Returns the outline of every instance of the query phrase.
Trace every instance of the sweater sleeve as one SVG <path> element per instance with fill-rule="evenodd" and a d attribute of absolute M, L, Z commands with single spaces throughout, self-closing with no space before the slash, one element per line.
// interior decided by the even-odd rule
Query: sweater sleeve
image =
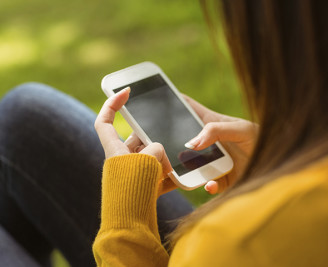
<path fill-rule="evenodd" d="M 156 205 L 159 181 L 162 175 L 162 169 L 160 164 L 155 157 L 142 154 L 130 154 L 111 158 L 106 161 L 103 169 L 102 192 L 101 226 L 94 243 L 93 248 L 94 255 L 98 266 L 167 266 L 169 257 L 165 249 L 161 244 L 157 224 Z"/>

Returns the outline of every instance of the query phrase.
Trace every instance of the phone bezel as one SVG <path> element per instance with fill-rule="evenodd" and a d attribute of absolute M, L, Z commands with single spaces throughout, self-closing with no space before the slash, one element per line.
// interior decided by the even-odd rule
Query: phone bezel
<path fill-rule="evenodd" d="M 191 114 L 203 128 L 204 124 L 195 112 L 187 102 L 180 94 L 178 90 L 161 69 L 159 66 L 151 62 L 143 62 L 107 75 L 103 79 L 101 85 L 103 92 L 109 97 L 115 94 L 113 90 L 132 83 L 157 74 L 160 74 L 165 81 L 169 86 L 173 92 L 185 106 L 189 110 Z M 231 158 L 223 147 L 218 141 L 215 143 L 222 152 L 224 156 L 197 169 L 191 171 L 183 175 L 179 176 L 174 170 L 167 175 L 174 181 L 176 185 L 185 190 L 192 190 L 207 183 L 208 181 L 219 178 L 230 172 L 233 167 L 233 162 Z M 119 111 L 140 139 L 145 145 L 149 145 L 152 142 L 124 105 Z"/>

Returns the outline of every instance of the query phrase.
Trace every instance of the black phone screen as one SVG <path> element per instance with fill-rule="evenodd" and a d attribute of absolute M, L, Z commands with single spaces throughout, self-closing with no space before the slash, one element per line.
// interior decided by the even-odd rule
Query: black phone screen
<path fill-rule="evenodd" d="M 171 164 L 176 173 L 180 176 L 224 156 L 223 152 L 215 145 L 213 145 L 201 151 L 195 151 L 185 148 L 184 144 L 196 136 L 203 129 L 190 112 L 171 89 L 159 73 L 158 74 L 113 90 L 117 92 L 130 85 L 131 90 L 130 97 L 125 106 L 144 131 L 148 136 L 152 142 L 160 142 L 164 147 Z"/>

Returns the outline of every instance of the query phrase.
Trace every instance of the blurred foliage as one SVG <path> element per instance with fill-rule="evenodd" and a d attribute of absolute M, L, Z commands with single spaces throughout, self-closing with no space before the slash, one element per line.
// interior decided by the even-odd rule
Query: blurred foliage
<path fill-rule="evenodd" d="M 223 35 L 218 36 L 220 53 L 216 55 L 208 37 L 208 31 L 204 21 L 198 1 L 172 0 L 119 0 L 69 1 L 59 0 L 55 1 L 39 0 L 0 0 L 0 97 L 16 85 L 29 81 L 36 81 L 48 84 L 75 97 L 97 112 L 106 98 L 100 88 L 101 78 L 109 73 L 143 61 L 153 61 L 163 69 L 180 91 L 191 96 L 211 109 L 234 116 L 244 116 L 240 94 Z M 209 198 L 202 188 L 191 192 L 182 192 L 197 206 Z M 131 130 L 119 115 L 114 124 L 122 136 L 127 136 Z"/>

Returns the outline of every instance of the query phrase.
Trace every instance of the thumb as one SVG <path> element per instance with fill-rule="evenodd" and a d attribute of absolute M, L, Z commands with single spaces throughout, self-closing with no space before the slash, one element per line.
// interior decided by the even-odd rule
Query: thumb
<path fill-rule="evenodd" d="M 161 144 L 157 143 L 152 143 L 140 151 L 140 153 L 151 155 L 156 157 L 159 162 L 161 163 L 163 172 L 163 178 L 159 183 L 159 195 L 161 195 L 177 188 L 177 187 L 170 178 L 166 178 L 168 173 L 172 172 L 172 167 L 167 156 L 163 146 Z"/>
<path fill-rule="evenodd" d="M 197 150 L 201 150 L 206 148 L 218 141 L 221 142 L 242 142 L 245 138 L 245 133 L 244 124 L 239 121 L 234 122 L 213 122 L 206 124 L 200 133 L 194 138 L 186 143 L 185 146 L 190 149 Z"/>
<path fill-rule="evenodd" d="M 159 162 L 161 163 L 163 171 L 163 173 L 165 176 L 172 171 L 172 167 L 167 156 L 163 146 L 161 144 L 157 143 L 151 143 L 151 144 L 141 150 L 140 153 L 145 154 L 151 155 L 156 157 Z"/>

